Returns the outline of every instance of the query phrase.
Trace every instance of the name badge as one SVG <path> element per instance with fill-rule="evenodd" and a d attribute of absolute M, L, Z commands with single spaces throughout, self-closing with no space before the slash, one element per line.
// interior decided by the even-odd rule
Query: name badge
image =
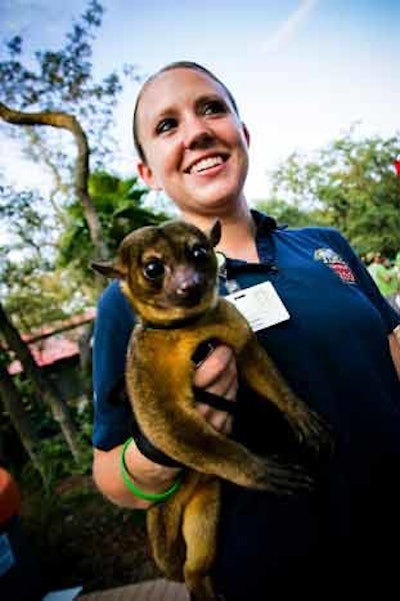
<path fill-rule="evenodd" d="M 258 331 L 290 319 L 290 316 L 286 308 L 271 282 L 264 282 L 246 289 L 236 291 L 230 294 L 225 297 L 229 302 L 233 303 L 248 321 L 253 331 Z"/>

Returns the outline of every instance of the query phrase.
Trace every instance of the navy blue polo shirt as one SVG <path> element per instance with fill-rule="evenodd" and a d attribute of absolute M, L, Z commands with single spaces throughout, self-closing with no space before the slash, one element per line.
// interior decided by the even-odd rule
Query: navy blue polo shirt
<path fill-rule="evenodd" d="M 213 576 L 218 589 L 228 600 L 273 599 L 283 593 L 306 591 L 310 598 L 312 588 L 319 594 L 318 583 L 324 581 L 339 586 L 342 579 L 360 583 L 360 562 L 367 591 L 371 580 L 390 559 L 382 550 L 382 537 L 400 535 L 396 505 L 400 498 L 395 472 L 400 466 L 400 384 L 391 359 L 387 336 L 400 322 L 399 316 L 382 297 L 368 273 L 345 239 L 333 228 L 276 229 L 273 219 L 254 211 L 260 264 L 227 260 L 227 278 L 246 288 L 265 281 L 272 283 L 290 314 L 289 319 L 257 333 L 260 341 L 297 394 L 324 417 L 332 429 L 335 445 L 334 453 L 316 465 L 313 459 L 303 458 L 319 474 L 314 493 L 280 497 L 223 483 L 222 510 L 219 532 L 219 549 Z M 134 321 L 132 312 L 117 283 L 113 281 L 99 300 L 94 339 L 94 374 L 95 412 L 93 436 L 93 446 L 106 450 L 125 441 L 129 433 L 130 410 L 126 404 L 114 403 L 112 392 L 123 376 L 126 348 Z M 241 390 L 233 435 L 256 452 L 298 457 L 299 453 L 284 420 L 267 404 Z M 357 566 L 349 559 L 357 555 Z M 227 293 L 221 281 L 221 292 Z"/>

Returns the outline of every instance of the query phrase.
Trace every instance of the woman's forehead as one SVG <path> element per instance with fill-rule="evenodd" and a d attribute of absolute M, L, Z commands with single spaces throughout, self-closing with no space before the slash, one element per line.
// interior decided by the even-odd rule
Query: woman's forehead
<path fill-rule="evenodd" d="M 220 84 L 205 73 L 194 69 L 184 68 L 179 68 L 165 71 L 160 73 L 147 83 L 142 91 L 141 97 L 139 103 L 138 112 L 144 115 L 155 114 L 161 113 L 179 105 L 182 102 L 186 102 L 201 96 L 213 95 L 222 97 L 229 102 L 226 92 Z"/>

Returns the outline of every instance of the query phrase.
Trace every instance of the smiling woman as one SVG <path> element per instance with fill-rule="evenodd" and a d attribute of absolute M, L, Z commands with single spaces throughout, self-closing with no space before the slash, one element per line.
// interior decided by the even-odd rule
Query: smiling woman
<path fill-rule="evenodd" d="M 189 61 L 181 61 L 168 64 L 153 75 L 146 81 L 137 97 L 134 109 L 133 120 L 133 136 L 135 148 L 141 161 L 146 161 L 142 146 L 139 139 L 138 130 L 138 122 L 137 113 L 141 98 L 146 88 L 159 74 L 179 68 L 184 68 L 195 69 L 206 75 L 222 88 L 235 112 L 239 115 L 238 107 L 234 98 L 229 90 L 222 81 L 219 80 L 213 73 L 203 66 Z"/>
<path fill-rule="evenodd" d="M 212 211 L 214 203 L 230 205 L 233 198 L 239 211 L 245 202 L 242 190 L 248 169 L 248 147 L 249 137 L 246 127 L 241 123 L 235 101 L 222 83 L 201 66 L 187 69 L 187 63 L 175 63 L 170 67 L 162 70 L 147 82 L 138 97 L 134 113 L 134 133 L 136 146 L 141 157 L 138 167 L 139 174 L 148 186 L 157 190 L 163 189 L 174 202 L 185 217 L 200 225 L 205 225 L 199 214 L 199 207 L 206 216 Z"/>
<path fill-rule="evenodd" d="M 184 219 L 207 233 L 218 219 L 223 229 L 216 250 L 223 258 L 219 281 L 221 295 L 239 289 L 243 312 L 292 390 L 331 426 L 334 443 L 333 452 L 311 456 L 302 441 L 294 440 L 283 417 L 252 394 L 237 373 L 236 359 L 231 348 L 215 340 L 196 364 L 192 384 L 197 393 L 195 405 L 204 420 L 223 436 L 229 436 L 260 456 L 274 455 L 303 466 L 315 479 L 315 489 L 308 493 L 300 490 L 291 495 L 278 495 L 221 482 L 221 508 L 218 526 L 218 549 L 212 569 L 212 586 L 224 601 L 274 601 L 294 596 L 316 601 L 327 594 L 336 599 L 345 590 L 363 597 L 377 586 L 383 598 L 397 585 L 397 559 L 390 550 L 400 539 L 400 485 L 396 476 L 400 469 L 400 378 L 400 350 L 394 334 L 400 319 L 379 292 L 365 268 L 347 242 L 335 229 L 318 227 L 293 230 L 278 226 L 273 218 L 249 209 L 243 189 L 248 170 L 249 132 L 240 117 L 234 99 L 219 79 L 198 64 L 185 62 L 169 65 L 152 76 L 143 86 L 135 106 L 134 135 L 139 157 L 138 169 L 143 180 L 153 189 L 165 191 L 179 209 Z M 178 490 L 183 468 L 172 465 L 165 449 L 144 448 L 131 442 L 131 407 L 122 392 L 127 347 L 136 319 L 116 282 L 111 283 L 99 301 L 94 340 L 94 478 L 101 491 L 115 503 L 134 508 L 149 508 L 151 498 L 164 503 Z M 161 282 L 169 274 L 152 264 Z M 180 551 L 179 538 L 171 553 Z M 123 454 L 124 479 L 119 471 Z M 177 531 L 187 526 L 184 518 Z"/>

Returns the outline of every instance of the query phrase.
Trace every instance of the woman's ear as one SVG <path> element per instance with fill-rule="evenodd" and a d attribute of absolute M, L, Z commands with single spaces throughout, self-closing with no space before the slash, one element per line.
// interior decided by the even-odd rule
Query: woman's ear
<path fill-rule="evenodd" d="M 137 170 L 140 177 L 146 185 L 150 188 L 154 190 L 162 190 L 162 187 L 158 183 L 156 178 L 151 168 L 147 164 L 140 160 L 137 164 Z"/>

